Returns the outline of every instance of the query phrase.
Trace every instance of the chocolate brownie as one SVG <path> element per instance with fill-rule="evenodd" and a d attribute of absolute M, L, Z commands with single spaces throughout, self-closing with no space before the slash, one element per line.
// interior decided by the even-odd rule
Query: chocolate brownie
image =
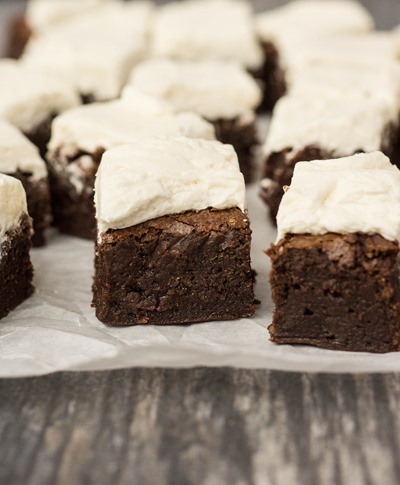
<path fill-rule="evenodd" d="M 263 53 L 257 38 L 252 8 L 248 1 L 240 0 L 186 0 L 185 2 L 177 1 L 170 2 L 158 9 L 153 26 L 152 51 L 153 57 L 195 61 L 214 59 L 233 61 L 249 70 L 256 70 L 260 68 L 263 62 Z"/>
<path fill-rule="evenodd" d="M 174 113 L 163 109 L 157 110 L 159 99 L 149 99 L 144 95 L 139 95 L 136 100 L 88 104 L 69 111 L 55 119 L 47 157 L 49 172 L 54 222 L 61 232 L 83 238 L 95 239 L 95 223 L 93 201 L 94 178 L 104 150 L 139 137 L 151 134 L 168 135 L 185 135 L 196 138 L 214 139 L 215 135 L 213 126 L 194 113 Z M 145 101 L 150 101 L 149 106 Z"/>
<path fill-rule="evenodd" d="M 236 118 L 231 120 L 223 119 L 219 119 L 212 122 L 215 128 L 216 138 L 224 144 L 231 144 L 234 148 L 238 156 L 240 169 L 243 174 L 246 183 L 250 183 L 254 179 L 255 159 L 255 152 L 258 145 L 258 139 L 257 122 L 254 116 Z"/>
<path fill-rule="evenodd" d="M 44 233 L 50 223 L 51 218 L 50 197 L 49 185 L 47 169 L 44 161 L 41 159 L 37 148 L 22 135 L 17 128 L 5 121 L 0 120 L 0 172 L 14 177 L 21 181 L 26 193 L 29 214 L 33 219 L 33 226 L 34 230 L 33 241 L 34 246 L 42 246 L 45 242 L 45 237 Z"/>
<path fill-rule="evenodd" d="M 254 73 L 254 77 L 259 80 L 263 89 L 263 98 L 258 111 L 272 111 L 276 103 L 287 91 L 287 85 L 284 68 L 281 65 L 278 52 L 276 46 L 271 42 L 265 41 L 261 43 L 264 53 L 265 61 L 261 69 Z"/>
<path fill-rule="evenodd" d="M 268 251 L 272 264 L 270 279 L 275 307 L 273 322 L 269 327 L 272 342 L 283 344 L 305 344 L 330 349 L 371 352 L 387 352 L 400 350 L 400 297 L 398 256 L 400 251 L 398 241 L 388 241 L 379 235 L 354 234 L 344 235 L 329 233 L 324 235 L 288 235 Z"/>
<path fill-rule="evenodd" d="M 151 2 L 103 1 L 89 9 L 82 8 L 82 14 L 73 16 L 48 28 L 43 28 L 30 38 L 22 57 L 24 63 L 57 75 L 70 82 L 85 102 L 88 100 L 105 101 L 119 98 L 123 87 L 133 66 L 146 55 L 149 45 L 150 26 L 154 7 Z"/>
<path fill-rule="evenodd" d="M 301 344 L 339 350 L 373 352 L 387 352 L 400 350 L 400 282 L 399 259 L 400 217 L 400 171 L 380 152 L 334 160 L 301 162 L 296 165 L 291 186 L 287 189 L 278 212 L 278 241 L 267 251 L 272 263 L 270 279 L 275 307 L 272 323 L 269 327 L 272 342 L 280 344 Z"/>
<path fill-rule="evenodd" d="M 72 156 L 65 155 L 61 150 L 55 151 L 49 159 L 49 174 L 51 193 L 53 220 L 53 224 L 63 233 L 90 240 L 95 239 L 96 233 L 95 211 L 93 201 L 93 188 L 97 171 L 104 149 L 100 148 L 90 154 L 82 152 L 78 152 Z"/>
<path fill-rule="evenodd" d="M 46 146 L 50 138 L 52 120 L 57 115 L 80 104 L 80 99 L 72 85 L 67 81 L 51 75 L 47 72 L 35 67 L 29 66 L 22 62 L 9 59 L 0 59 L 0 118 L 7 120 L 25 134 L 39 149 L 43 158 L 46 152 Z"/>
<path fill-rule="evenodd" d="M 2 318 L 31 295 L 34 290 L 32 284 L 33 270 L 30 258 L 30 254 L 32 230 L 31 220 L 27 213 L 26 198 L 21 182 L 12 177 L 0 174 L 0 181 L 0 305 L 0 318 Z"/>
<path fill-rule="evenodd" d="M 330 39 L 335 38 L 349 34 L 354 35 L 372 31 L 374 24 L 371 16 L 358 2 L 327 0 L 323 2 L 310 0 L 297 0 L 278 8 L 260 13 L 256 17 L 256 28 L 265 56 L 264 66 L 255 75 L 262 80 L 264 87 L 264 99 L 261 108 L 271 110 L 277 101 L 287 90 L 291 81 L 291 71 L 295 65 L 304 63 L 310 57 L 324 59 L 336 56 L 336 61 L 349 53 L 340 45 L 335 49 L 335 41 L 331 43 Z M 357 60 L 359 51 L 356 47 L 354 55 Z M 369 54 L 368 45 L 364 50 Z"/>
<path fill-rule="evenodd" d="M 169 103 L 178 111 L 194 111 L 215 125 L 217 139 L 224 143 L 228 143 L 233 145 L 238 155 L 240 167 L 246 182 L 250 182 L 253 174 L 254 156 L 254 151 L 257 144 L 257 128 L 255 111 L 261 100 L 262 93 L 256 81 L 247 73 L 245 69 L 233 62 L 211 60 L 191 61 L 164 59 L 148 59 L 138 64 L 132 71 L 129 83 L 123 93 L 123 99 L 129 100 L 132 92 L 138 91 L 160 98 Z"/>
<path fill-rule="evenodd" d="M 8 34 L 8 57 L 17 59 L 22 55 L 27 44 L 32 34 L 36 36 L 40 34 L 47 29 L 56 27 L 65 22 L 73 18 L 92 12 L 101 5 L 112 0 L 88 0 L 70 1 L 28 0 L 24 14 L 17 16 L 11 21 Z"/>
<path fill-rule="evenodd" d="M 264 149 L 264 171 L 263 175 L 266 180 L 261 184 L 261 196 L 269 207 L 271 219 L 275 221 L 277 210 L 283 194 L 282 188 L 290 183 L 295 165 L 300 161 L 331 159 L 352 155 L 356 153 L 382 150 L 394 163 L 400 161 L 400 98 L 396 95 L 393 82 L 393 89 L 369 95 L 351 93 L 343 94 L 328 92 L 321 96 L 316 96 L 310 92 L 290 94 L 282 98 L 276 105 Z M 400 70 L 398 79 L 400 87 Z"/>
<path fill-rule="evenodd" d="M 252 316 L 255 310 L 252 270 L 250 264 L 251 232 L 247 215 L 244 211 L 245 203 L 244 179 L 239 169 L 236 155 L 231 146 L 218 142 L 180 138 L 152 138 L 138 139 L 135 144 L 122 146 L 104 153 L 97 176 L 95 196 L 97 213 L 98 235 L 96 246 L 94 292 L 93 304 L 98 318 L 109 325 L 166 324 L 182 324 L 218 320 L 228 320 Z"/>
<path fill-rule="evenodd" d="M 249 260 L 251 235 L 248 219 L 240 209 L 207 210 L 160 217 L 126 229 L 108 230 L 96 247 L 96 274 L 94 282 L 94 304 L 97 317 L 102 321 L 111 325 L 159 324 L 178 324 L 220 320 L 230 320 L 250 316 L 255 312 L 252 274 Z"/>

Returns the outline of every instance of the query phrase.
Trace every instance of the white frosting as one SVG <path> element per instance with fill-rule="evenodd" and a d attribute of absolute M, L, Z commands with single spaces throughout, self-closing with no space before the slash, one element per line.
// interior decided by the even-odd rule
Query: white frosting
<path fill-rule="evenodd" d="M 395 61 L 382 62 L 379 66 L 354 62 L 350 63 L 341 63 L 321 61 L 301 66 L 291 70 L 288 81 L 290 93 L 295 96 L 314 94 L 314 96 L 335 95 L 343 96 L 358 95 L 376 99 L 382 99 L 392 104 L 397 115 L 400 111 L 400 64 Z"/>
<path fill-rule="evenodd" d="M 190 60 L 211 59 L 219 59 L 234 60 L 249 68 L 257 68 L 263 63 L 262 51 L 257 41 L 252 13 L 249 3 L 241 0 L 187 0 L 183 2 L 173 2 L 159 9 L 154 28 L 153 51 L 156 56 Z"/>
<path fill-rule="evenodd" d="M 55 113 L 60 113 L 79 104 L 80 100 L 73 87 L 69 83 L 33 67 L 28 67 L 14 60 L 2 59 L 0 63 L 0 117 L 7 120 L 23 131 L 27 132 Z"/>
<path fill-rule="evenodd" d="M 13 174 L 19 170 L 25 173 L 31 173 L 34 179 L 41 179 L 47 177 L 47 170 L 44 162 L 40 156 L 37 147 L 30 142 L 17 128 L 5 121 L 0 120 L 0 173 L 9 174 Z"/>
<path fill-rule="evenodd" d="M 140 1 L 134 2 L 115 2 L 107 3 L 103 6 L 88 14 L 80 16 L 49 29 L 31 39 L 23 55 L 23 62 L 41 67 L 50 72 L 56 72 L 72 82 L 82 94 L 92 95 L 98 100 L 117 99 L 123 86 L 127 81 L 130 71 L 136 62 L 144 56 L 148 47 L 148 39 L 153 10 L 151 3 Z"/>
<path fill-rule="evenodd" d="M 221 118 L 230 119 L 253 111 L 259 104 L 261 100 L 261 90 L 255 80 L 238 64 L 229 62 L 213 61 L 176 61 L 164 59 L 154 59 L 145 61 L 136 66 L 132 72 L 130 83 L 141 91 L 152 94 L 169 102 L 178 110 L 187 110 L 196 112 L 210 120 Z"/>
<path fill-rule="evenodd" d="M 176 114 L 162 110 L 162 105 L 157 113 L 154 105 L 157 100 L 151 99 L 153 110 L 146 111 L 146 98 L 138 97 L 140 102 L 136 104 L 132 100 L 128 101 L 121 100 L 104 103 L 97 103 L 84 106 L 69 111 L 56 118 L 53 123 L 51 140 L 48 147 L 51 151 L 60 148 L 67 152 L 72 152 L 80 150 L 90 153 L 94 152 L 98 147 L 108 149 L 120 144 L 130 143 L 132 139 L 142 136 L 157 135 L 176 136 L 181 135 L 193 138 L 215 139 L 215 134 L 213 126 L 194 113 L 182 113 Z"/>
<path fill-rule="evenodd" d="M 367 64 L 378 65 L 390 61 L 398 60 L 399 54 L 395 34 L 386 32 L 373 32 L 362 34 L 352 34 L 328 36 L 322 36 L 317 38 L 310 36 L 299 36 L 295 35 L 282 38 L 277 43 L 281 65 L 289 71 L 297 66 L 301 67 L 306 63 L 322 61 L 336 63 L 341 63 L 345 62 L 359 64 Z"/>
<path fill-rule="evenodd" d="M 297 163 L 289 190 L 284 194 L 277 217 L 278 233 L 278 241 L 288 234 L 324 234 L 330 232 L 342 234 L 352 233 L 379 234 L 389 240 L 400 240 L 400 171 L 380 152 L 361 154 L 341 159 Z"/>
<path fill-rule="evenodd" d="M 286 148 L 291 148 L 295 151 L 310 145 L 316 145 L 324 149 L 329 150 L 340 156 L 345 156 L 361 150 L 367 152 L 380 150 L 382 145 L 384 130 L 390 122 L 397 120 L 399 111 L 390 102 L 386 102 L 384 98 L 376 99 L 361 94 L 352 96 L 329 95 L 319 96 L 311 92 L 304 96 L 289 95 L 280 99 L 275 107 L 268 135 L 264 148 L 264 153 L 278 152 Z"/>
<path fill-rule="evenodd" d="M 137 113 L 145 114 L 146 116 L 172 114 L 177 112 L 174 106 L 169 102 L 161 98 L 145 92 L 139 89 L 132 84 L 128 84 L 123 90 L 121 98 L 125 105 L 130 107 Z"/>
<path fill-rule="evenodd" d="M 166 215 L 180 213 L 191 210 L 198 211 L 209 208 L 224 209 L 239 207 L 243 212 L 246 208 L 246 197 L 244 180 L 239 168 L 237 156 L 232 146 L 215 141 L 193 140 L 182 137 L 172 138 L 158 138 L 151 137 L 136 139 L 133 144 L 120 146 L 108 151 L 104 155 L 97 174 L 95 186 L 95 201 L 99 235 L 109 229 L 119 229 L 133 226 L 142 222 Z"/>
<path fill-rule="evenodd" d="M 0 244 L 2 244 L 6 237 L 6 233 L 10 230 L 19 225 L 20 218 L 22 214 L 27 213 L 27 208 L 26 195 L 21 182 L 15 178 L 0 173 Z"/>
<path fill-rule="evenodd" d="M 72 17 L 88 12 L 107 2 L 116 1 L 121 1 L 119 0 L 28 0 L 25 17 L 30 28 L 37 32 L 54 25 L 69 19 Z"/>
<path fill-rule="evenodd" d="M 257 31 L 262 40 L 275 42 L 285 36 L 318 36 L 330 34 L 366 32 L 371 31 L 374 27 L 374 22 L 371 16 L 368 12 L 359 2 L 348 0 L 297 0 L 277 9 L 259 14 L 256 18 Z"/>

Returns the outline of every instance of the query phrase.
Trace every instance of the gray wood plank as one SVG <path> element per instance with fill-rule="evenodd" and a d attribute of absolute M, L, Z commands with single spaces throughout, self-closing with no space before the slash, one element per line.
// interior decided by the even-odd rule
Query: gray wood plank
<path fill-rule="evenodd" d="M 399 447 L 400 421 L 398 410 L 400 405 L 400 375 L 308 375 L 261 371 L 222 369 L 195 369 L 185 370 L 137 369 L 85 374 L 60 374 L 42 378 L 0 381 L 0 484 L 19 484 L 49 485 L 60 484 L 121 484 L 200 485 L 241 484 L 262 485 L 383 484 L 388 485 L 400 483 Z"/>

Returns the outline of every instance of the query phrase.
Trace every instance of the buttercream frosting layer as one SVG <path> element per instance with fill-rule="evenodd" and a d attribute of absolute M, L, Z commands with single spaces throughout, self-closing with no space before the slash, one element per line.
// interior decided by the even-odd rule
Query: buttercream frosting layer
<path fill-rule="evenodd" d="M 142 222 L 166 215 L 180 213 L 191 210 L 198 211 L 209 208 L 222 209 L 237 207 L 244 211 L 246 207 L 246 196 L 243 176 L 240 172 L 236 153 L 231 145 L 225 145 L 217 141 L 195 140 L 182 137 L 146 137 L 135 140 L 132 144 L 119 146 L 104 153 L 97 175 L 95 187 L 95 200 L 99 234 L 111 229 L 119 229 L 133 226 Z"/>
<path fill-rule="evenodd" d="M 21 182 L 15 178 L 4 174 L 0 174 L 0 244 L 2 244 L 6 237 L 6 233 L 13 228 L 18 226 L 20 219 L 23 214 L 27 214 L 27 208 L 26 195 Z"/>
<path fill-rule="evenodd" d="M 379 234 L 389 240 L 400 240 L 400 172 L 381 151 L 368 154 L 360 154 L 340 159 L 296 163 L 291 185 L 284 195 L 277 215 L 278 241 L 288 234 L 311 234 L 318 235 L 330 232 L 341 234 L 356 233 Z"/>
<path fill-rule="evenodd" d="M 194 111 L 211 120 L 222 118 L 230 119 L 253 111 L 260 103 L 262 95 L 261 90 L 255 80 L 239 65 L 233 62 L 213 61 L 176 61 L 164 59 L 151 59 L 140 63 L 131 73 L 130 84 L 142 91 L 161 98 L 169 102 L 178 110 Z"/>
<path fill-rule="evenodd" d="M 105 100 L 117 98 L 128 78 L 130 69 L 147 53 L 153 8 L 151 3 L 143 1 L 133 2 L 108 2 L 91 12 L 66 21 L 31 38 L 25 50 L 22 61 L 30 65 L 39 66 L 49 72 L 55 72 L 67 79 L 74 84 L 81 94 L 93 97 L 98 100 Z"/>
<path fill-rule="evenodd" d="M 84 151 L 91 154 L 99 148 L 108 149 L 120 144 L 125 144 L 141 136 L 157 135 L 176 136 L 181 135 L 193 138 L 215 139 L 215 132 L 213 126 L 198 115 L 188 112 L 176 113 L 166 104 L 156 99 L 142 94 L 137 93 L 132 99 L 112 101 L 104 103 L 96 103 L 79 107 L 69 111 L 56 118 L 53 123 L 52 136 L 49 145 L 50 152 L 61 148 L 64 152 Z"/>
<path fill-rule="evenodd" d="M 263 61 L 263 54 L 257 40 L 253 16 L 249 3 L 241 0 L 188 0 L 184 2 L 172 2 L 159 9 L 155 20 L 153 46 L 153 53 L 157 56 L 191 60 L 210 59 L 217 59 L 234 60 L 249 68 L 259 68 Z"/>
<path fill-rule="evenodd" d="M 23 131 L 28 132 L 50 117 L 80 104 L 80 98 L 71 84 L 38 68 L 24 65 L 17 61 L 6 59 L 0 59 L 0 118 L 7 120 Z"/>
<path fill-rule="evenodd" d="M 27 174 L 31 174 L 34 179 L 41 179 L 47 177 L 47 170 L 44 162 L 41 158 L 37 147 L 30 142 L 17 128 L 5 121 L 0 120 L 0 172 L 6 174 L 13 174 L 19 171 Z"/>

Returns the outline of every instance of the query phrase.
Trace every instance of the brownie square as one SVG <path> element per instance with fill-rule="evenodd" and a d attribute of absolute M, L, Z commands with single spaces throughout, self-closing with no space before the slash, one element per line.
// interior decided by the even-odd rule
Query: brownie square
<path fill-rule="evenodd" d="M 359 154 L 340 159 L 300 162 L 296 165 L 290 187 L 286 188 L 277 217 L 278 238 L 267 252 L 271 259 L 272 267 L 270 279 L 275 307 L 270 332 L 272 341 L 281 344 L 305 344 L 329 349 L 383 353 L 400 350 L 400 284 L 399 275 L 400 207 L 400 172 L 381 151 L 367 154 Z"/>
<path fill-rule="evenodd" d="M 382 353 L 400 350 L 400 298 L 398 258 L 399 252 L 399 242 L 389 241 L 379 235 L 354 234 L 344 235 L 329 233 L 322 235 L 288 235 L 268 251 L 272 264 L 270 279 L 272 287 L 272 297 L 276 306 L 273 316 L 273 321 L 269 328 L 272 342 L 282 344 L 306 344 L 328 349 Z"/>
<path fill-rule="evenodd" d="M 283 195 L 283 187 L 290 184 L 296 163 L 304 161 L 336 159 L 360 153 L 368 153 L 378 150 L 386 154 L 394 163 L 398 163 L 400 152 L 400 107 L 397 92 L 400 81 L 400 70 L 395 70 L 396 76 L 390 86 L 390 90 L 373 92 L 365 87 L 357 94 L 353 88 L 341 95 L 338 90 L 332 89 L 319 96 L 314 96 L 311 91 L 289 94 L 280 99 L 275 108 L 270 127 L 263 150 L 264 154 L 264 167 L 263 176 L 266 180 L 261 183 L 261 196 L 269 208 L 272 221 L 275 222 L 278 208 Z M 362 72 L 373 71 L 372 67 Z"/>
<path fill-rule="evenodd" d="M 206 321 L 229 320 L 251 316 L 254 312 L 253 275 L 250 264 L 251 231 L 246 211 L 246 194 L 244 180 L 239 168 L 238 159 L 233 147 L 214 140 L 191 139 L 186 137 L 144 136 L 124 145 L 113 148 L 104 153 L 96 176 L 95 197 L 97 232 L 93 305 L 100 320 L 107 324 L 117 326 L 145 324 L 186 324 Z"/>
<path fill-rule="evenodd" d="M 102 155 L 105 150 L 140 137 L 151 134 L 160 135 L 184 135 L 195 138 L 214 139 L 215 135 L 213 126 L 195 113 L 178 113 L 153 110 L 145 104 L 146 98 L 139 98 L 136 105 L 133 100 L 124 102 L 120 100 L 81 106 L 60 115 L 54 122 L 47 158 L 49 173 L 54 223 L 63 233 L 88 239 L 94 239 L 96 226 L 93 199 L 93 192 L 95 177 Z M 157 104 L 159 99 L 152 100 Z"/>
<path fill-rule="evenodd" d="M 128 101 L 139 92 L 156 97 L 169 104 L 178 112 L 191 111 L 195 112 L 214 125 L 217 139 L 223 143 L 232 145 L 238 155 L 240 168 L 247 182 L 251 182 L 254 166 L 254 154 L 258 141 L 255 111 L 262 98 L 262 92 L 259 85 L 244 68 L 235 63 L 218 60 L 200 60 L 194 61 L 166 59 L 147 59 L 138 64 L 131 72 L 130 81 L 123 91 L 122 99 Z"/>
<path fill-rule="evenodd" d="M 250 253 L 251 233 L 247 216 L 238 208 L 224 210 L 207 210 L 164 216 L 125 229 L 108 230 L 96 244 L 94 292 L 93 304 L 97 317 L 106 324 L 120 326 L 143 324 L 184 324 L 220 320 L 229 320 L 251 316 L 255 311 L 253 287 L 253 277 L 250 265 Z"/>

